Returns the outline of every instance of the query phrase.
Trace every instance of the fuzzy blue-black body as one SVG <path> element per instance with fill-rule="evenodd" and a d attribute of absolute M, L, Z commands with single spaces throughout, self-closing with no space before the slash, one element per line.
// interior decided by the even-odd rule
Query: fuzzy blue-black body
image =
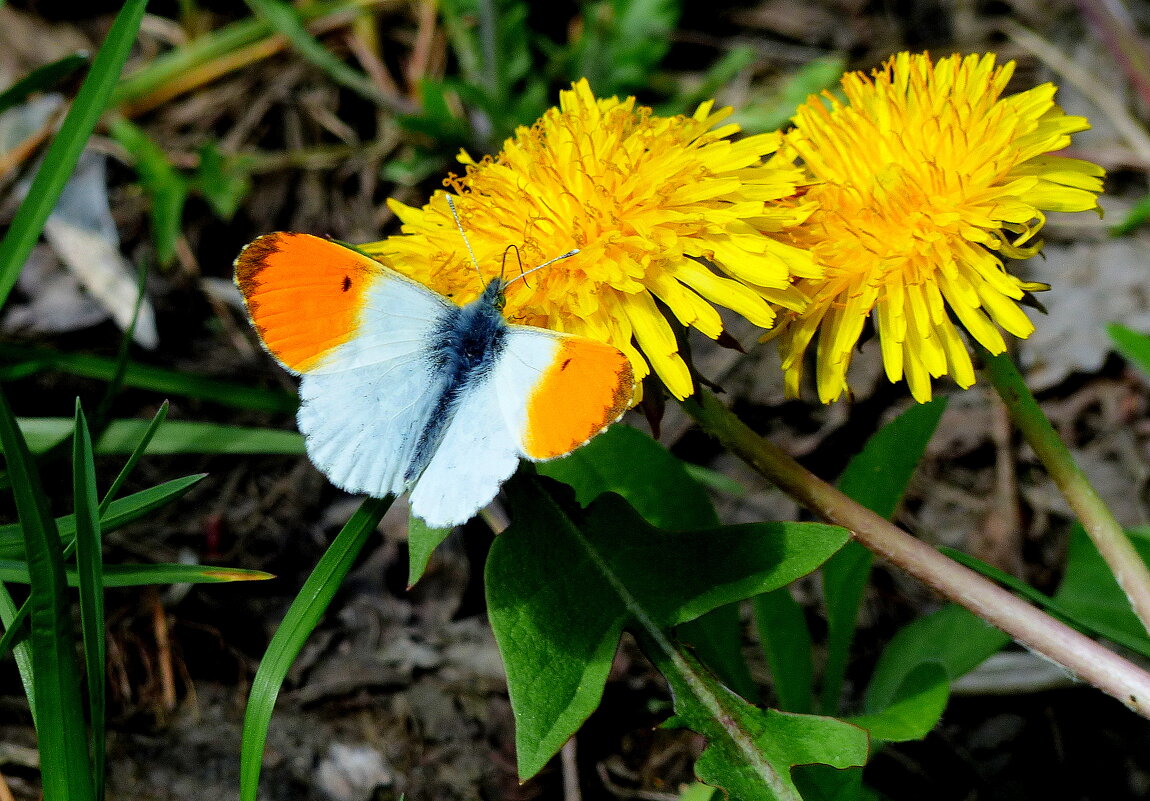
<path fill-rule="evenodd" d="M 434 368 L 446 377 L 444 389 L 436 400 L 427 425 L 420 435 L 411 464 L 405 474 L 405 481 L 412 482 L 423 472 L 441 441 L 459 400 L 469 387 L 486 379 L 503 349 L 508 331 L 507 324 L 502 314 L 504 281 L 493 278 L 480 297 L 465 306 L 449 309 L 438 324 L 428 345 L 428 358 Z"/>

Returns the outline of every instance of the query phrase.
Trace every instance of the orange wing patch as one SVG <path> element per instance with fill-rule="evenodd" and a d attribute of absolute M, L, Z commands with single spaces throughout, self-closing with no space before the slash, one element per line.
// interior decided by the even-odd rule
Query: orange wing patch
<path fill-rule="evenodd" d="M 305 234 L 278 232 L 262 236 L 244 248 L 235 263 L 235 279 L 245 300 L 252 322 L 265 346 L 285 367 L 297 372 L 306 372 L 316 366 L 327 353 L 350 339 L 358 328 L 367 290 L 383 273 L 382 266 L 365 256 L 331 241 Z"/>
<path fill-rule="evenodd" d="M 582 445 L 608 425 L 617 420 L 630 405 L 634 388 L 633 371 L 629 360 L 622 352 L 608 344 L 581 337 L 562 337 L 554 360 L 532 392 L 527 405 L 527 423 L 524 441 L 526 454 L 530 459 L 541 460 L 561 456 Z"/>

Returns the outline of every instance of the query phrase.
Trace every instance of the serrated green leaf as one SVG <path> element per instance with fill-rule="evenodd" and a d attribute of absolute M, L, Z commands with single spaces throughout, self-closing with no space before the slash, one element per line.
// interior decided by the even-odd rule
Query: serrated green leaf
<path fill-rule="evenodd" d="M 699 528 L 717 526 L 718 518 L 705 490 L 684 463 L 643 432 L 625 425 L 615 425 L 566 457 L 537 465 L 540 474 L 562 481 L 575 489 L 577 498 L 584 507 L 604 492 L 613 492 L 621 496 L 652 525 L 667 529 Z M 728 685 L 748 698 L 755 698 L 757 689 L 742 654 L 743 630 L 740 611 L 733 607 L 729 609 L 715 609 L 703 617 L 679 627 L 678 636 L 693 646 L 703 663 L 719 674 Z"/>
<path fill-rule="evenodd" d="M 199 149 L 200 160 L 193 183 L 195 187 L 204 197 L 216 215 L 226 221 L 230 221 L 252 186 L 249 171 L 250 160 L 237 156 L 225 156 L 220 150 L 216 142 L 208 140 Z"/>
<path fill-rule="evenodd" d="M 676 715 L 664 725 L 687 727 L 708 737 L 708 746 L 696 761 L 695 770 L 699 779 L 722 789 L 725 795 L 745 801 L 803 801 L 791 775 L 791 768 L 796 765 L 825 764 L 837 768 L 861 766 L 867 759 L 868 739 L 865 730 L 837 719 L 757 709 L 713 680 L 692 657 L 689 651 L 677 653 L 658 643 L 649 643 L 645 649 L 667 679 L 675 698 Z"/>
<path fill-rule="evenodd" d="M 845 530 L 819 524 L 764 523 L 671 533 L 650 526 L 621 497 L 606 493 L 587 508 L 578 527 L 536 486 L 514 481 L 509 487 L 513 503 L 513 524 L 496 539 L 487 561 L 485 581 L 490 619 L 507 669 L 509 690 L 517 723 L 516 739 L 521 777 L 531 777 L 547 762 L 597 705 L 622 628 L 665 629 L 696 618 L 714 608 L 781 587 L 814 569 L 847 540 Z"/>
<path fill-rule="evenodd" d="M 163 454 L 198 453 L 205 454 L 256 454 L 301 455 L 305 453 L 303 437 L 298 432 L 232 426 L 210 423 L 177 421 L 164 423 L 145 452 L 152 455 Z M 116 420 L 109 425 L 96 445 L 96 454 L 120 454 L 131 453 L 149 426 L 149 420 Z M 68 436 L 70 422 L 65 418 L 20 418 L 20 426 L 33 453 L 41 453 L 53 447 Z"/>
<path fill-rule="evenodd" d="M 851 460 L 838 482 L 840 490 L 857 502 L 888 519 L 893 516 L 915 470 L 947 406 L 947 398 L 938 398 L 926 404 L 914 404 L 872 436 L 859 454 Z M 827 616 L 827 653 L 819 707 L 824 714 L 837 713 L 858 614 L 873 561 L 873 554 L 860 544 L 851 542 L 827 562 L 822 572 Z"/>
<path fill-rule="evenodd" d="M 598 96 L 632 93 L 647 86 L 654 71 L 666 55 L 681 12 L 681 4 L 676 0 L 605 0 L 584 5 L 581 37 L 572 45 L 570 74 L 575 78 L 586 77 Z"/>

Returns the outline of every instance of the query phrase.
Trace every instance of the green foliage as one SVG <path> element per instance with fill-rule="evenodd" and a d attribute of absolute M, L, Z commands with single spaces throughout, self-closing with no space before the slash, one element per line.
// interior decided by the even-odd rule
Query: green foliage
<path fill-rule="evenodd" d="M 197 191 L 203 194 L 209 205 L 222 219 L 230 219 L 250 187 L 250 160 L 222 154 L 214 143 L 208 142 L 200 150 L 200 162 L 197 172 L 189 175 L 175 167 L 162 149 L 154 143 L 143 129 L 123 117 L 114 117 L 110 124 L 110 134 L 129 153 L 143 189 L 151 202 L 152 238 L 158 264 L 169 267 L 175 257 L 177 242 L 181 233 L 185 205 L 191 193 Z"/>
<path fill-rule="evenodd" d="M 389 497 L 382 499 L 367 498 L 335 538 L 295 598 L 267 649 L 253 680 L 244 719 L 241 752 L 241 801 L 255 801 L 267 732 L 276 699 L 288 670 L 309 636 L 319 622 L 346 575 L 393 500 Z"/>
<path fill-rule="evenodd" d="M 1118 352 L 1125 358 L 1142 371 L 1144 375 L 1150 376 L 1150 337 L 1132 330 L 1120 324 L 1111 324 L 1107 326 L 1107 331 Z"/>
<path fill-rule="evenodd" d="M 915 404 L 872 436 L 862 451 L 851 460 L 839 481 L 839 488 L 851 498 L 885 518 L 892 517 L 946 407 L 946 398 L 939 398 L 927 404 Z M 873 560 L 871 553 L 858 543 L 851 542 L 828 562 L 822 573 L 827 615 L 827 654 L 819 707 L 825 714 L 837 712 L 856 622 Z"/>
<path fill-rule="evenodd" d="M 207 423 L 178 421 L 167 423 L 162 427 L 146 450 L 148 454 L 204 453 L 209 454 L 259 454 L 304 455 L 304 438 L 296 432 L 244 427 Z M 64 418 L 22 418 L 19 423 L 33 453 L 45 452 L 68 437 L 70 422 Z M 123 419 L 112 421 L 96 444 L 96 454 L 117 454 L 130 452 L 148 426 L 147 421 Z"/>
<path fill-rule="evenodd" d="M 146 0 L 127 0 L 117 16 L 58 132 L 49 146 L 26 197 L 17 211 L 0 245 L 0 309 L 4 305 L 25 263 L 96 125 L 101 117 L 132 46 L 144 12 Z"/>
<path fill-rule="evenodd" d="M 204 400 L 236 408 L 270 412 L 295 413 L 299 400 L 287 391 L 258 388 L 234 382 L 128 361 L 121 370 L 118 360 L 88 354 L 63 352 L 51 349 L 6 343 L 0 343 L 0 381 L 20 378 L 47 370 L 56 370 L 71 374 L 111 382 L 118 374 L 123 385 L 144 389 L 167 395 L 174 395 Z"/>
<path fill-rule="evenodd" d="M 35 69 L 0 93 L 0 113 L 21 104 L 33 94 L 50 90 L 73 77 L 79 70 L 88 65 L 89 59 L 87 55 L 82 53 L 75 53 Z"/>
<path fill-rule="evenodd" d="M 681 3 L 676 0 L 600 0 L 582 5 L 582 30 L 565 55 L 566 74 L 575 77 L 586 77 L 597 96 L 625 95 L 646 89 L 650 84 L 652 74 L 668 52 L 672 35 L 681 14 Z"/>
<path fill-rule="evenodd" d="M 771 132 L 786 125 L 798 106 L 805 102 L 810 95 L 819 93 L 837 85 L 846 66 L 846 59 L 843 55 L 836 54 L 814 59 L 802 66 L 792 74 L 773 84 L 767 84 L 761 95 L 736 111 L 732 118 L 749 133 Z"/>
<path fill-rule="evenodd" d="M 504 660 L 517 727 L 516 739 L 520 774 L 525 778 L 536 773 L 597 706 L 620 633 L 627 627 L 644 637 L 666 639 L 668 630 L 723 605 L 777 588 L 814 569 L 846 541 L 845 531 L 823 525 L 771 523 L 671 532 L 652 527 L 619 496 L 605 493 L 574 519 L 535 486 L 523 486 L 513 499 L 513 523 L 496 541 L 489 556 L 485 576 L 489 615 Z M 544 541 L 549 559 L 537 558 Z"/>

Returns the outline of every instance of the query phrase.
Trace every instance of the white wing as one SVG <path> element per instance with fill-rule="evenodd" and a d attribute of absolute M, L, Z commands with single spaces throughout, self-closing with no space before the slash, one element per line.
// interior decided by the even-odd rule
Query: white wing
<path fill-rule="evenodd" d="M 406 490 L 405 476 L 421 433 L 427 425 L 435 403 L 444 390 L 444 377 L 428 362 L 428 348 L 444 318 L 454 310 L 444 299 L 420 285 L 389 271 L 369 288 L 358 334 L 325 357 L 320 365 L 303 375 L 300 387 L 301 403 L 297 426 L 306 437 L 308 456 L 334 484 L 351 493 L 364 493 L 378 497 Z"/>

